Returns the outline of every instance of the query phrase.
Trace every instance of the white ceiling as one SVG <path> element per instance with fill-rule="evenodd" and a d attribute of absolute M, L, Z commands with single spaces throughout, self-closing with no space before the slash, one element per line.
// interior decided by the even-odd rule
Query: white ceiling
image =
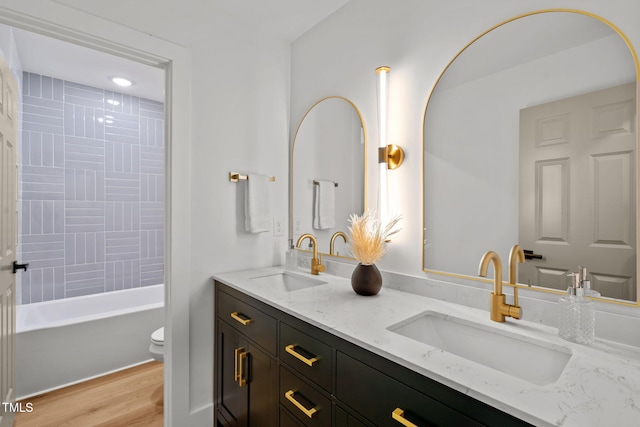
<path fill-rule="evenodd" d="M 221 28 L 234 36 L 265 37 L 290 43 L 350 0 L 180 0 L 109 0 L 51 0 L 57 3 L 155 36 L 188 47 L 206 37 L 211 27 Z M 164 100 L 164 72 L 158 69 L 47 37 L 15 29 L 16 42 L 23 70 L 101 88 L 157 100 Z M 121 75 L 134 81 L 135 85 L 126 89 L 118 88 L 108 80 L 113 75 Z"/>

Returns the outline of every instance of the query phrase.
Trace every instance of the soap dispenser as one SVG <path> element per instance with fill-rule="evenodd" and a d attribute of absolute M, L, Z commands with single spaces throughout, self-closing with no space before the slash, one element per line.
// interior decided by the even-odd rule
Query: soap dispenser
<path fill-rule="evenodd" d="M 581 286 L 584 290 L 584 296 L 596 297 L 600 297 L 602 295 L 597 291 L 591 289 L 590 281 L 587 274 L 587 267 L 578 267 L 579 275 L 580 273 Z"/>
<path fill-rule="evenodd" d="M 297 270 L 297 252 L 293 244 L 293 240 L 289 238 L 288 244 L 288 248 L 285 254 L 285 270 Z"/>
<path fill-rule="evenodd" d="M 558 332 L 559 336 L 564 339 L 573 342 L 581 344 L 589 344 L 593 342 L 595 337 L 595 321 L 594 302 L 584 297 L 583 279 L 580 272 L 570 274 L 571 281 L 566 294 L 559 299 L 560 313 Z"/>

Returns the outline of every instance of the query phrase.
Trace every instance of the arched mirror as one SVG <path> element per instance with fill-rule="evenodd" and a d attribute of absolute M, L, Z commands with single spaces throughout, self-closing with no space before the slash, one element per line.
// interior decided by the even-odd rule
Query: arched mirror
<path fill-rule="evenodd" d="M 428 272 L 477 277 L 479 261 L 485 251 L 494 250 L 505 259 L 516 242 L 529 253 L 525 262 L 519 265 L 519 284 L 543 290 L 567 290 L 567 273 L 578 271 L 578 266 L 587 268 L 593 288 L 607 300 L 634 304 L 638 301 L 636 215 L 637 183 L 637 56 L 623 34 L 608 22 L 588 13 L 566 10 L 546 10 L 523 15 L 496 26 L 477 38 L 458 54 L 441 75 L 427 103 L 424 120 L 424 238 L 423 269 Z"/>
<path fill-rule="evenodd" d="M 332 96 L 316 102 L 306 113 L 297 129 L 292 147 L 290 217 L 291 223 L 290 228 L 294 244 L 301 234 L 313 233 L 318 240 L 319 252 L 329 255 L 331 238 L 337 231 L 347 234 L 349 216 L 354 213 L 361 214 L 365 207 L 365 164 L 366 132 L 360 112 L 350 100 L 337 96 Z M 344 237 L 337 237 L 334 241 L 332 256 L 348 256 Z"/>

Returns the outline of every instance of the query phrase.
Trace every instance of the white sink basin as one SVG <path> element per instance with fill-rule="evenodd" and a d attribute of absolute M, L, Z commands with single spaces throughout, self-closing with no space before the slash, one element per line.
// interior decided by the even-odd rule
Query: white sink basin
<path fill-rule="evenodd" d="M 538 385 L 551 384 L 558 379 L 571 357 L 571 351 L 563 347 L 539 341 L 532 341 L 500 329 L 478 324 L 436 312 L 428 311 L 388 327 L 388 330 L 444 351 Z"/>
<path fill-rule="evenodd" d="M 263 285 L 288 292 L 310 288 L 312 287 L 326 284 L 327 282 L 317 279 L 307 277 L 288 272 L 283 272 L 261 276 L 253 277 L 249 279 L 254 282 L 258 282 Z"/>

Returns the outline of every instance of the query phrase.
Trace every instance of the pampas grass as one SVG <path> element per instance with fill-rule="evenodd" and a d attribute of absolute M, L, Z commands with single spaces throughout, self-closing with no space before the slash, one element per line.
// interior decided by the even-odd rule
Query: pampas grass
<path fill-rule="evenodd" d="M 349 231 L 350 235 L 349 242 L 350 240 L 349 248 L 351 255 L 361 263 L 367 265 L 375 264 L 386 253 L 387 249 L 386 244 L 390 238 L 401 230 L 395 227 L 401 219 L 401 215 L 395 215 L 384 227 L 373 211 L 367 210 L 362 216 L 352 214 L 349 219 L 350 224 Z"/>

